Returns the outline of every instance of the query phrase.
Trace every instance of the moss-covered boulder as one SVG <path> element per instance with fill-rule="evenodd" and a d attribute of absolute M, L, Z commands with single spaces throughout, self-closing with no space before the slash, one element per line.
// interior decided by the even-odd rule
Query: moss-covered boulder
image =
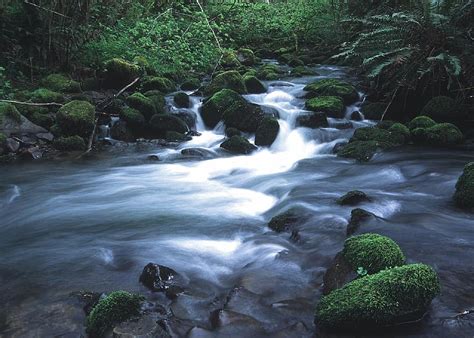
<path fill-rule="evenodd" d="M 308 110 L 315 112 L 324 112 L 327 116 L 335 118 L 343 118 L 345 111 L 345 107 L 342 99 L 336 96 L 320 96 L 307 100 L 305 105 Z"/>
<path fill-rule="evenodd" d="M 316 324 L 325 329 L 341 330 L 345 329 L 354 330 L 369 330 L 378 327 L 396 325 L 400 323 L 421 318 L 434 298 L 440 293 L 440 284 L 436 272 L 429 266 L 422 264 L 412 264 L 382 271 L 378 273 L 354 280 L 342 288 L 335 290 L 328 295 L 323 297 L 316 309 Z"/>
<path fill-rule="evenodd" d="M 251 104 L 246 101 L 236 101 L 226 109 L 222 117 L 226 127 L 233 127 L 245 132 L 249 132 L 254 133 L 260 125 L 265 116 L 265 114 L 261 108 L 257 105 Z"/>
<path fill-rule="evenodd" d="M 172 92 L 176 90 L 176 87 L 173 81 L 165 77 L 147 77 L 143 80 L 142 87 L 142 88 L 144 92 L 153 90 L 157 90 L 163 93 L 168 93 Z"/>
<path fill-rule="evenodd" d="M 40 108 L 38 109 L 21 109 L 21 113 L 29 120 L 33 123 L 44 128 L 48 129 L 56 122 L 54 114 L 49 113 L 48 109 L 46 109 L 42 107 L 28 106 L 24 106 L 24 107 L 35 108 Z"/>
<path fill-rule="evenodd" d="M 433 98 L 426 104 L 422 110 L 420 115 L 427 116 L 431 118 L 437 122 L 457 122 L 461 121 L 464 117 L 461 110 L 454 99 L 446 96 L 438 96 Z"/>
<path fill-rule="evenodd" d="M 380 120 L 382 117 L 387 105 L 386 103 L 378 102 L 367 102 L 362 105 L 360 112 L 363 114 L 365 119 L 372 120 Z"/>
<path fill-rule="evenodd" d="M 113 58 L 115 59 L 108 60 L 105 64 L 105 79 L 104 84 L 109 88 L 121 89 L 130 83 L 135 79 L 141 75 L 140 67 L 133 63 L 131 63 L 119 58 Z"/>
<path fill-rule="evenodd" d="M 211 97 L 205 101 L 201 109 L 200 113 L 203 120 L 206 126 L 210 128 L 214 128 L 222 119 L 224 113 L 228 108 L 234 104 L 239 103 L 246 103 L 246 100 L 240 95 L 236 92 L 228 89 L 224 89 L 216 93 Z"/>
<path fill-rule="evenodd" d="M 190 104 L 190 100 L 188 95 L 187 94 L 183 92 L 178 92 L 180 93 L 175 94 L 173 100 L 177 107 L 184 108 L 189 108 Z"/>
<path fill-rule="evenodd" d="M 144 93 L 144 95 L 152 101 L 155 107 L 158 114 L 162 114 L 166 113 L 166 102 L 165 97 L 160 91 L 156 90 L 152 90 Z"/>
<path fill-rule="evenodd" d="M 242 48 L 238 50 L 237 54 L 237 58 L 239 62 L 243 65 L 247 66 L 251 66 L 255 64 L 256 62 L 256 58 L 253 51 L 249 49 L 245 48 Z"/>
<path fill-rule="evenodd" d="M 374 156 L 377 151 L 379 147 L 378 142 L 374 141 L 354 141 L 340 147 L 337 152 L 337 155 L 341 157 L 354 159 L 360 162 L 367 162 Z"/>
<path fill-rule="evenodd" d="M 39 88 L 37 89 L 31 93 L 30 100 L 35 103 L 63 103 L 65 100 L 63 94 L 56 92 L 50 90 L 45 88 Z"/>
<path fill-rule="evenodd" d="M 231 128 L 226 128 L 225 133 L 225 135 L 229 138 L 231 138 L 233 136 L 240 136 L 243 134 L 238 129 L 230 127 Z"/>
<path fill-rule="evenodd" d="M 296 122 L 297 126 L 310 128 L 314 129 L 319 128 L 325 128 L 329 126 L 329 125 L 326 113 L 322 112 L 311 112 L 313 113 L 299 115 L 296 120 Z"/>
<path fill-rule="evenodd" d="M 307 91 L 306 98 L 311 98 L 319 96 L 336 96 L 342 98 L 342 99 L 346 105 L 352 104 L 358 100 L 359 96 L 357 91 L 354 86 L 347 82 L 335 79 L 324 79 L 319 81 L 311 83 L 304 88 L 305 91 Z"/>
<path fill-rule="evenodd" d="M 123 291 L 116 291 L 111 293 L 106 297 L 100 300 L 97 305 L 94 306 L 87 318 L 86 329 L 87 333 L 92 337 L 103 337 L 113 326 L 130 319 L 140 314 L 141 301 L 143 300 L 143 297 Z"/>
<path fill-rule="evenodd" d="M 418 128 L 429 128 L 436 125 L 436 122 L 429 117 L 425 116 L 419 116 L 415 118 L 408 124 L 408 127 L 411 132 L 412 131 Z"/>
<path fill-rule="evenodd" d="M 126 126 L 137 136 L 141 135 L 143 132 L 145 128 L 146 124 L 146 120 L 144 116 L 137 110 L 132 108 L 126 107 L 128 108 L 125 108 L 121 111 L 119 116 L 122 121 L 126 122 Z"/>
<path fill-rule="evenodd" d="M 220 61 L 220 65 L 225 69 L 233 69 L 238 68 L 242 65 L 241 64 L 235 52 L 230 50 L 224 52 Z"/>
<path fill-rule="evenodd" d="M 84 139 L 82 137 L 75 135 L 76 136 L 62 137 L 56 138 L 53 143 L 54 148 L 55 148 L 62 151 L 81 151 L 85 150 L 86 146 Z"/>
<path fill-rule="evenodd" d="M 405 257 L 399 246 L 390 238 L 376 234 L 368 233 L 348 238 L 345 242 L 343 252 L 344 257 L 351 265 L 353 269 L 363 268 L 369 274 L 373 274 L 385 269 L 403 265 L 405 264 Z"/>
<path fill-rule="evenodd" d="M 246 89 L 242 75 L 236 71 L 232 70 L 230 71 L 222 72 L 213 79 L 209 85 L 205 90 L 205 95 L 212 95 L 223 89 L 230 89 L 240 94 L 244 94 L 247 93 L 247 89 Z"/>
<path fill-rule="evenodd" d="M 304 66 L 296 66 L 298 67 L 294 67 L 290 72 L 290 75 L 294 77 L 299 77 L 313 75 L 318 75 L 318 73 L 312 69 Z"/>
<path fill-rule="evenodd" d="M 128 106 L 139 111 L 143 115 L 147 121 L 154 115 L 158 112 L 152 99 L 142 94 L 137 92 L 127 97 L 126 102 Z"/>
<path fill-rule="evenodd" d="M 276 80 L 280 78 L 281 72 L 280 68 L 276 65 L 272 64 L 267 64 L 260 67 L 257 72 L 257 76 L 259 79 L 266 80 Z"/>
<path fill-rule="evenodd" d="M 192 91 L 198 89 L 201 85 L 200 80 L 196 78 L 190 78 L 181 84 L 181 90 L 186 91 Z"/>
<path fill-rule="evenodd" d="M 459 128 L 454 125 L 450 123 L 441 123 L 433 126 L 429 128 L 417 128 L 412 131 L 412 137 L 413 141 L 417 144 L 421 144 L 431 146 L 446 147 L 450 147 L 462 143 L 464 137 L 462 133 Z"/>
<path fill-rule="evenodd" d="M 185 122 L 176 116 L 172 115 L 155 114 L 150 121 L 151 129 L 159 135 L 164 135 L 168 132 L 171 131 L 179 133 L 184 134 L 189 130 Z"/>
<path fill-rule="evenodd" d="M 0 102 L 0 124 L 2 124 L 5 118 L 8 118 L 19 123 L 20 121 L 21 123 L 21 115 L 16 107 L 12 104 L 8 103 Z"/>
<path fill-rule="evenodd" d="M 365 127 L 356 129 L 350 142 L 361 141 L 376 141 L 381 148 L 387 149 L 402 145 L 404 144 L 405 140 L 405 136 L 395 132 L 391 132 L 387 130 L 374 127 Z"/>
<path fill-rule="evenodd" d="M 470 162 L 465 166 L 462 174 L 459 178 L 455 186 L 456 190 L 454 196 L 454 200 L 457 206 L 470 210 L 474 210 L 474 162 Z"/>
<path fill-rule="evenodd" d="M 248 93 L 252 94 L 256 94 L 265 93 L 267 90 L 266 86 L 259 80 L 255 76 L 247 75 L 242 79 L 244 79 L 244 83 Z"/>
<path fill-rule="evenodd" d="M 223 142 L 220 146 L 222 148 L 230 152 L 238 154 L 249 154 L 256 150 L 257 148 L 256 146 L 252 144 L 245 138 L 241 136 L 232 136 L 232 137 Z"/>
<path fill-rule="evenodd" d="M 168 142 L 183 142 L 188 141 L 192 139 L 192 137 L 186 135 L 178 132 L 172 131 L 167 131 L 165 135 L 165 140 Z"/>
<path fill-rule="evenodd" d="M 41 85 L 46 88 L 56 92 L 71 93 L 77 93 L 81 91 L 81 87 L 79 82 L 73 80 L 62 74 L 51 74 L 41 80 Z"/>
<path fill-rule="evenodd" d="M 400 123 L 395 123 L 387 130 L 393 135 L 395 135 L 395 137 L 400 138 L 400 142 L 401 141 L 403 137 L 403 143 L 407 143 L 410 141 L 411 135 L 410 131 L 407 126 L 404 125 Z"/>
<path fill-rule="evenodd" d="M 279 124 L 277 119 L 270 117 L 265 117 L 260 124 L 256 131 L 255 138 L 255 145 L 260 146 L 271 146 L 276 139 L 278 135 L 280 128 Z"/>
<path fill-rule="evenodd" d="M 56 116 L 57 122 L 65 136 L 69 136 L 78 135 L 85 138 L 88 138 L 94 129 L 95 121 L 95 107 L 86 101 L 71 101 L 60 108 Z"/>

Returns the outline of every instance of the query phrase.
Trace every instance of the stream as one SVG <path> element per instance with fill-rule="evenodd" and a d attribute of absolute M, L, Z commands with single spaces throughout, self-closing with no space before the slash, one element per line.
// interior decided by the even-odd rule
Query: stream
<path fill-rule="evenodd" d="M 205 337 L 313 337 L 316 328 L 313 323 L 315 306 L 320 298 L 323 274 L 344 243 L 351 207 L 338 206 L 334 200 L 351 190 L 362 190 L 374 199 L 360 206 L 376 215 L 377 219 L 362 227 L 361 232 L 374 232 L 389 236 L 398 242 L 410 262 L 422 262 L 433 266 L 440 276 L 443 292 L 434 301 L 428 314 L 420 324 L 400 331 L 390 331 L 390 336 L 431 337 L 473 337 L 474 315 L 455 316 L 464 311 L 474 309 L 474 216 L 454 208 L 452 201 L 455 183 L 466 163 L 474 160 L 474 155 L 467 151 L 412 148 L 406 147 L 378 154 L 366 165 L 333 156 L 332 149 L 336 144 L 351 137 L 353 130 L 332 128 L 338 121 L 330 118 L 330 128 L 314 129 L 296 127 L 296 117 L 304 110 L 303 87 L 318 78 L 334 77 L 356 82 L 343 67 L 320 66 L 315 69 L 322 75 L 267 82 L 268 93 L 244 96 L 250 101 L 279 111 L 280 134 L 271 148 L 261 148 L 249 156 L 233 156 L 218 148 L 224 137 L 224 125 L 219 125 L 213 130 L 206 130 L 198 113 L 202 97 L 193 96 L 190 111 L 197 114 L 197 131 L 203 134 L 174 148 L 142 144 L 116 146 L 86 159 L 16 164 L 3 167 L 0 182 L 0 256 L 0 337 L 81 337 L 84 314 L 71 298 L 71 293 L 81 290 L 104 292 L 122 289 L 157 298 L 137 281 L 143 268 L 149 261 L 170 267 L 183 276 L 188 285 L 185 293 L 168 304 L 174 316 L 169 325 L 174 336 Z M 304 216 L 298 227 L 300 239 L 292 240 L 289 233 L 274 233 L 266 225 L 272 217 L 291 208 L 299 209 Z M 224 318 L 216 329 L 209 323 L 210 314 L 223 299 L 228 299 Z M 180 150 L 200 147 L 204 157 L 184 156 Z M 355 127 L 373 125 L 370 121 L 352 122 Z M 347 108 L 347 117 L 358 108 L 357 104 Z M 160 161 L 147 160 L 148 155 L 157 155 Z"/>

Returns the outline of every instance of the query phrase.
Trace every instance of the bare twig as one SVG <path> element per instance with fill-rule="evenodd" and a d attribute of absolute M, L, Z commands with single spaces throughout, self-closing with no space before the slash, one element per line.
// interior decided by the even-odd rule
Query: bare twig
<path fill-rule="evenodd" d="M 114 95 L 110 98 L 104 100 L 97 105 L 99 109 L 103 109 L 110 105 L 113 99 L 114 99 L 120 96 L 121 95 L 128 89 L 137 83 L 140 79 L 139 77 L 135 79 L 129 84 L 123 88 L 116 94 Z"/>
<path fill-rule="evenodd" d="M 29 2 L 28 0 L 24 0 L 24 3 L 28 5 L 30 5 L 37 8 L 54 14 L 68 19 L 70 19 L 72 18 L 63 14 L 50 9 L 45 8 L 33 3 Z"/>
<path fill-rule="evenodd" d="M 1 99 L 0 102 L 23 105 L 34 106 L 57 106 L 61 107 L 64 105 L 59 103 L 54 102 L 48 103 L 40 103 L 24 102 L 12 100 L 5 100 Z"/>
<path fill-rule="evenodd" d="M 382 121 L 383 121 L 385 117 L 385 115 L 386 115 L 394 100 L 400 87 L 401 86 L 398 86 L 393 95 L 390 102 L 389 103 L 386 108 L 382 115 L 381 119 L 379 120 Z"/>
<path fill-rule="evenodd" d="M 204 17 L 208 26 L 212 33 L 216 41 L 218 47 L 222 54 L 223 52 L 223 50 L 221 46 L 217 36 L 215 32 L 211 26 L 207 16 L 199 0 L 196 0 L 196 2 L 198 5 L 201 11 L 204 15 Z"/>

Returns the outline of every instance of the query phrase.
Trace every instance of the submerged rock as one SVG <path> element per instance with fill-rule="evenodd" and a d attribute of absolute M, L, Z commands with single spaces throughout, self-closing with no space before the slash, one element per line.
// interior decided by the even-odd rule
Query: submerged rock
<path fill-rule="evenodd" d="M 265 117 L 260 124 L 256 132 L 255 137 L 255 144 L 258 146 L 271 146 L 276 139 L 279 133 L 280 127 L 277 119 L 269 117 Z"/>
<path fill-rule="evenodd" d="M 232 136 L 232 137 L 223 142 L 220 146 L 222 148 L 230 152 L 236 153 L 239 154 L 249 154 L 256 150 L 257 148 L 256 146 L 252 144 L 245 138 L 241 136 Z"/>
<path fill-rule="evenodd" d="M 148 263 L 144 268 L 140 276 L 139 281 L 141 283 L 145 286 L 152 291 L 157 292 L 163 292 L 167 290 L 174 285 L 174 280 L 178 273 L 171 268 L 153 263 Z"/>
<path fill-rule="evenodd" d="M 293 228 L 301 218 L 297 215 L 295 211 L 290 210 L 273 217 L 268 224 L 269 228 L 276 232 L 282 232 L 286 231 L 293 230 Z"/>
<path fill-rule="evenodd" d="M 346 232 L 347 236 L 349 236 L 353 234 L 360 228 L 361 224 L 365 222 L 376 215 L 373 214 L 363 209 L 358 208 L 351 211 L 351 217 L 349 223 L 348 223 Z"/>
<path fill-rule="evenodd" d="M 363 192 L 358 190 L 354 190 L 347 193 L 341 197 L 337 200 L 337 203 L 341 205 L 351 205 L 351 206 L 359 204 L 363 202 L 370 202 L 371 200 L 372 199 Z"/>

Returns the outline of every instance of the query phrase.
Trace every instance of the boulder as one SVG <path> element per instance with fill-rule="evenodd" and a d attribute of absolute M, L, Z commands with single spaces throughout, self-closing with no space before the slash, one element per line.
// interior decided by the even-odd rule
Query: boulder
<path fill-rule="evenodd" d="M 136 65 L 119 58 L 113 58 L 115 59 L 108 60 L 105 64 L 105 79 L 104 84 L 109 88 L 120 89 L 131 83 L 135 79 L 140 76 L 140 68 Z"/>
<path fill-rule="evenodd" d="M 86 145 L 84 140 L 82 137 L 75 135 L 76 136 L 62 137 L 56 138 L 53 143 L 53 147 L 59 150 L 64 151 L 83 151 L 86 149 Z"/>
<path fill-rule="evenodd" d="M 364 127 L 356 129 L 350 141 L 350 142 L 363 141 L 373 141 L 377 142 L 378 146 L 384 149 L 388 149 L 399 146 L 404 144 L 405 140 L 405 137 L 397 132 L 391 132 L 387 130 L 374 127 Z"/>
<path fill-rule="evenodd" d="M 150 123 L 152 130 L 160 134 L 160 135 L 167 132 L 171 131 L 183 134 L 185 134 L 189 129 L 185 122 L 176 116 L 172 115 L 155 114 L 150 121 Z"/>
<path fill-rule="evenodd" d="M 190 78 L 183 82 L 181 86 L 181 90 L 186 91 L 192 91 L 198 89 L 201 85 L 200 80 L 196 78 Z"/>
<path fill-rule="evenodd" d="M 84 101 L 71 101 L 60 108 L 56 116 L 58 125 L 65 136 L 69 136 L 78 135 L 85 138 L 88 138 L 94 129 L 95 121 L 95 107 L 88 102 Z"/>
<path fill-rule="evenodd" d="M 46 133 L 47 130 L 33 123 L 19 113 L 15 106 L 11 104 L 7 103 L 0 103 L 0 131 L 4 136 L 8 137 L 13 134 L 14 135 Z"/>
<path fill-rule="evenodd" d="M 179 118 L 186 123 L 186 124 L 190 130 L 194 130 L 196 128 L 197 116 L 193 111 L 185 110 L 181 110 L 174 113 L 172 114 L 175 116 Z"/>
<path fill-rule="evenodd" d="M 344 118 L 345 108 L 344 104 L 341 98 L 334 96 L 320 96 L 307 100 L 305 105 L 308 110 L 315 112 L 323 112 L 327 114 L 327 116 L 335 118 Z"/>
<path fill-rule="evenodd" d="M 157 90 L 163 93 L 168 93 L 172 92 L 176 90 L 176 87 L 174 83 L 170 79 L 163 77 L 147 77 L 143 80 L 142 87 L 143 91 L 145 92 L 153 90 Z"/>
<path fill-rule="evenodd" d="M 120 113 L 120 119 L 126 123 L 127 128 L 129 128 L 132 133 L 137 136 L 142 134 L 144 130 L 146 125 L 146 121 L 144 116 L 137 110 L 132 108 L 124 108 Z"/>
<path fill-rule="evenodd" d="M 353 235 L 360 227 L 363 223 L 367 222 L 367 221 L 372 218 L 376 216 L 375 215 L 363 209 L 358 208 L 351 210 L 351 217 L 346 230 L 346 235 L 349 236 Z"/>
<path fill-rule="evenodd" d="M 228 138 L 230 138 L 234 136 L 241 136 L 242 133 L 238 129 L 230 127 L 231 128 L 226 128 L 225 133 Z"/>
<path fill-rule="evenodd" d="M 308 68 L 304 66 L 296 66 L 291 70 L 290 75 L 294 77 L 313 76 L 318 75 L 318 73 L 310 68 Z"/>
<path fill-rule="evenodd" d="M 237 54 L 237 58 L 239 62 L 243 65 L 247 66 L 251 66 L 255 64 L 256 63 L 256 59 L 253 51 L 249 49 L 243 48 L 242 48 L 238 50 Z"/>
<path fill-rule="evenodd" d="M 221 60 L 220 61 L 220 65 L 225 69 L 233 69 L 238 68 L 242 65 L 241 64 L 237 56 L 234 51 L 225 51 L 222 56 Z"/>
<path fill-rule="evenodd" d="M 305 97 L 308 98 L 312 98 L 320 96 L 335 96 L 339 97 L 343 100 L 344 104 L 349 105 L 359 100 L 359 95 L 355 87 L 348 83 L 337 79 L 324 79 L 312 83 L 306 86 L 304 90 L 308 92 Z"/>
<path fill-rule="evenodd" d="M 240 154 L 249 154 L 256 150 L 257 148 L 256 146 L 252 144 L 245 138 L 241 136 L 232 136 L 232 137 L 223 142 L 220 146 L 222 148 L 230 152 Z"/>
<path fill-rule="evenodd" d="M 114 327 L 113 332 L 113 338 L 169 338 L 171 337 L 167 331 L 159 324 L 154 316 L 149 314 L 136 319 L 132 319 L 122 323 Z"/>
<path fill-rule="evenodd" d="M 37 89 L 31 93 L 30 97 L 30 101 L 31 101 L 35 103 L 62 103 L 65 101 L 65 97 L 60 93 L 52 91 L 48 89 L 43 88 L 39 88 Z"/>
<path fill-rule="evenodd" d="M 412 264 L 386 270 L 354 280 L 342 288 L 335 290 L 328 295 L 323 297 L 317 307 L 315 321 L 317 325 L 324 329 L 335 330 L 368 330 L 381 327 L 392 326 L 406 322 L 421 319 L 431 302 L 440 292 L 440 286 L 437 274 L 431 267 L 423 264 Z"/>
<path fill-rule="evenodd" d="M 356 121 L 362 121 L 364 118 L 362 114 L 358 111 L 355 111 L 351 114 L 350 118 L 351 120 Z"/>
<path fill-rule="evenodd" d="M 312 112 L 314 113 L 300 115 L 296 118 L 296 122 L 298 126 L 310 128 L 314 129 L 319 128 L 325 128 L 329 126 L 326 113 L 322 112 Z"/>
<path fill-rule="evenodd" d="M 167 113 L 166 108 L 166 101 L 164 96 L 160 91 L 156 90 L 152 90 L 144 93 L 144 95 L 152 101 L 155 107 L 158 114 L 165 114 Z"/>
<path fill-rule="evenodd" d="M 289 210 L 273 217 L 268 224 L 268 227 L 274 231 L 280 233 L 286 231 L 293 231 L 295 226 L 301 218 L 301 217 L 297 215 L 295 211 Z"/>
<path fill-rule="evenodd" d="M 441 123 L 429 128 L 417 128 L 412 131 L 412 139 L 415 144 L 421 144 L 431 146 L 445 147 L 449 147 L 454 146 L 463 142 L 464 138 L 462 133 L 459 128 L 454 125 L 450 123 Z"/>
<path fill-rule="evenodd" d="M 17 140 L 10 138 L 5 138 L 4 134 L 0 134 L 0 148 L 6 149 L 8 153 L 9 152 L 14 153 L 18 151 L 20 148 L 20 142 L 17 141 Z M 1 150 L 0 153 L 2 152 Z"/>
<path fill-rule="evenodd" d="M 139 282 L 152 291 L 157 292 L 164 292 L 172 286 L 175 278 L 178 276 L 177 272 L 172 269 L 171 268 L 153 263 L 148 263 L 144 268 L 139 278 Z"/>
<path fill-rule="evenodd" d="M 273 64 L 265 64 L 259 68 L 257 72 L 257 76 L 259 79 L 266 80 L 276 80 L 280 78 L 280 74 L 282 73 L 280 69 L 277 65 Z"/>
<path fill-rule="evenodd" d="M 137 92 L 127 97 L 126 102 L 128 106 L 140 112 L 144 116 L 146 121 L 149 121 L 153 115 L 155 115 L 157 112 L 156 106 L 151 98 Z"/>
<path fill-rule="evenodd" d="M 340 205 L 349 205 L 353 206 L 364 202 L 371 202 L 371 198 L 368 196 L 363 192 L 358 190 L 354 190 L 347 193 L 338 199 L 337 198 L 337 203 Z"/>
<path fill-rule="evenodd" d="M 180 93 L 175 94 L 173 100 L 177 107 L 182 108 L 189 108 L 190 104 L 190 100 L 188 95 L 187 94 L 183 92 L 178 92 Z"/>
<path fill-rule="evenodd" d="M 469 210 L 474 210 L 474 162 L 470 162 L 464 167 L 462 175 L 459 178 L 456 184 L 455 188 L 456 188 L 455 192 L 454 197 L 455 204 L 459 207 Z"/>
<path fill-rule="evenodd" d="M 395 123 L 387 130 L 393 135 L 399 135 L 396 137 L 400 137 L 401 141 L 403 137 L 403 143 L 407 143 L 409 142 L 411 138 L 411 134 L 409 128 L 404 125 L 400 123 Z"/>
<path fill-rule="evenodd" d="M 459 109 L 459 106 L 454 99 L 446 96 L 438 96 L 433 98 L 425 105 L 420 114 L 423 116 L 427 116 L 431 118 L 437 122 L 451 122 L 453 123 L 462 121 L 465 117 L 465 115 L 461 109 Z"/>
<path fill-rule="evenodd" d="M 377 151 L 379 147 L 378 142 L 374 141 L 354 141 L 339 147 L 338 147 L 337 151 L 337 155 L 341 157 L 354 159 L 360 162 L 366 162 L 370 160 L 374 156 Z"/>
<path fill-rule="evenodd" d="M 246 89 L 243 77 L 236 71 L 232 70 L 230 71 L 226 71 L 219 74 L 213 79 L 209 85 L 205 90 L 206 95 L 212 95 L 224 89 L 229 89 L 234 91 L 240 94 L 244 94 L 247 93 L 247 89 Z"/>
<path fill-rule="evenodd" d="M 211 97 L 205 101 L 201 109 L 200 113 L 203 120 L 206 126 L 210 128 L 214 128 L 222 119 L 224 112 L 231 106 L 235 104 L 239 103 L 243 104 L 247 102 L 243 97 L 236 92 L 227 88 L 216 93 Z"/>
<path fill-rule="evenodd" d="M 436 125 L 436 122 L 429 117 L 425 116 L 419 116 L 415 118 L 408 124 L 408 127 L 411 132 L 412 131 L 418 128 L 428 128 L 432 127 Z"/>
<path fill-rule="evenodd" d="M 249 132 L 254 133 L 260 125 L 265 116 L 261 108 L 257 105 L 248 103 L 247 101 L 242 101 L 234 101 L 224 112 L 222 118 L 227 128 L 228 127 L 233 127 L 245 132 Z"/>
<path fill-rule="evenodd" d="M 51 74 L 41 80 L 41 84 L 43 87 L 56 92 L 71 93 L 77 93 L 81 91 L 81 87 L 79 82 L 72 80 L 66 76 L 62 74 Z"/>
<path fill-rule="evenodd" d="M 248 93 L 252 94 L 256 94 L 265 93 L 267 90 L 266 86 L 256 77 L 254 76 L 247 75 L 243 78 L 246 89 Z"/>
<path fill-rule="evenodd" d="M 255 138 L 255 145 L 260 146 L 271 146 L 276 139 L 278 135 L 280 128 L 279 124 L 277 119 L 269 117 L 265 117 L 260 124 L 256 131 Z"/>
<path fill-rule="evenodd" d="M 134 136 L 132 132 L 128 127 L 126 122 L 122 120 L 119 120 L 113 124 L 111 128 L 110 133 L 111 138 L 120 141 L 129 142 L 133 142 L 137 139 Z"/>

